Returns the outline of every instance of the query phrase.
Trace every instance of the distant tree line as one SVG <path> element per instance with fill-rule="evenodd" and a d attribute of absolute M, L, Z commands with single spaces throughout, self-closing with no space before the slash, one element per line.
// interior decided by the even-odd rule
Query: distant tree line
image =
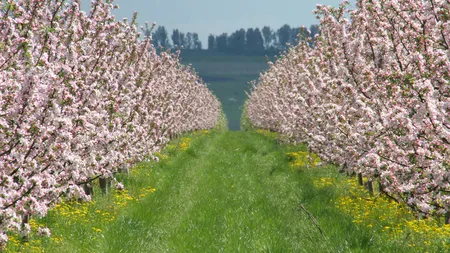
<path fill-rule="evenodd" d="M 172 42 L 170 44 L 169 38 L 169 34 L 164 26 L 159 26 L 155 31 L 151 33 L 151 30 L 146 30 L 146 35 L 152 35 L 152 42 L 156 48 L 160 47 L 168 49 L 169 48 L 176 48 L 174 49 L 182 48 L 188 50 L 202 50 L 202 44 L 197 33 L 193 33 L 189 32 L 185 34 L 185 33 L 181 32 L 177 29 L 174 29 L 170 38 Z"/>
<path fill-rule="evenodd" d="M 223 33 L 220 35 L 208 35 L 208 50 L 229 53 L 238 54 L 261 55 L 274 53 L 275 54 L 285 49 L 287 44 L 297 44 L 301 40 L 309 40 L 310 46 L 313 46 L 315 35 L 319 33 L 319 25 L 312 25 L 309 30 L 304 27 L 291 27 L 287 24 L 274 31 L 268 26 L 264 26 L 261 30 L 257 28 L 240 29 L 229 35 L 227 33 Z"/>
<path fill-rule="evenodd" d="M 257 28 L 249 28 L 246 30 L 242 28 L 229 35 L 225 33 L 218 35 L 209 34 L 208 39 L 207 51 L 213 51 L 233 54 L 250 55 L 255 55 L 276 54 L 285 49 L 287 44 L 296 44 L 301 40 L 307 40 L 311 47 L 314 45 L 314 41 L 315 35 L 319 33 L 319 25 L 311 25 L 309 29 L 305 27 L 291 27 L 286 24 L 276 30 L 272 30 L 269 26 L 265 26 L 261 29 Z M 170 37 L 168 32 L 164 26 L 160 26 L 153 32 L 147 30 L 145 35 L 152 35 L 152 42 L 157 47 L 190 50 L 202 50 L 202 44 L 197 33 L 193 33 L 189 32 L 185 34 L 174 28 Z"/>

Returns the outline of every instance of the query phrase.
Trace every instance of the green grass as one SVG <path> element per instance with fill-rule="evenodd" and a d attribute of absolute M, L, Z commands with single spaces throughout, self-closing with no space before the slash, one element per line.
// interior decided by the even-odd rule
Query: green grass
<path fill-rule="evenodd" d="M 296 252 L 301 251 L 304 246 L 301 239 L 304 236 L 320 237 L 303 214 L 299 212 L 294 189 L 298 187 L 298 182 L 289 179 L 285 173 L 289 171 L 283 151 L 275 148 L 277 144 L 258 135 L 248 135 L 244 133 L 233 133 L 229 132 L 200 142 L 194 142 L 186 152 L 150 173 L 154 176 L 156 191 L 155 195 L 143 201 L 141 205 L 120 218 L 105 236 L 105 241 L 112 242 L 105 252 L 118 252 L 122 249 L 128 252 L 230 252 L 243 251 Z"/>
<path fill-rule="evenodd" d="M 410 247 L 401 240 L 390 240 L 389 234 L 384 234 L 381 228 L 375 230 L 354 222 L 354 217 L 336 207 L 337 201 L 349 192 L 344 183 L 348 178 L 336 172 L 336 168 L 330 165 L 315 168 L 291 167 L 295 162 L 289 153 L 305 154 L 305 147 L 280 145 L 273 137 L 255 132 L 213 132 L 187 135 L 169 144 L 162 153 L 160 163 L 144 162 L 137 165 L 128 176 L 119 176 L 126 186 L 127 192 L 117 193 L 112 191 L 106 195 L 96 194 L 92 204 L 69 204 L 51 212 L 46 218 L 33 220 L 34 225 L 50 226 L 53 234 L 51 238 L 40 238 L 33 234 L 27 243 L 20 243 L 12 236 L 14 243 L 10 243 L 8 252 L 205 252 L 423 252 L 423 248 Z M 318 182 L 325 179 L 333 183 L 323 188 Z M 301 203 L 307 211 L 300 208 Z"/>

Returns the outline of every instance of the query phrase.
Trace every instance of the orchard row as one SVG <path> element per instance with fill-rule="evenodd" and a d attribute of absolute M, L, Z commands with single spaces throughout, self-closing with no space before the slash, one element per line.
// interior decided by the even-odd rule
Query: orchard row
<path fill-rule="evenodd" d="M 218 101 L 190 68 L 180 65 L 177 56 L 165 52 L 157 54 L 149 37 L 141 38 L 134 20 L 116 21 L 111 12 L 115 7 L 108 1 L 93 1 L 89 14 L 80 11 L 80 1 L 52 0 L 0 0 L 0 244 L 5 244 L 8 230 L 27 234 L 30 228 L 26 221 L 30 215 L 44 215 L 51 206 L 62 199 L 89 199 L 84 187 L 97 178 L 111 178 L 120 169 L 127 169 L 131 164 L 151 156 L 152 152 L 158 151 L 170 138 L 182 132 L 216 127 L 221 113 L 221 106 Z"/>
<path fill-rule="evenodd" d="M 305 42 L 292 47 L 260 77 L 246 105 L 248 117 L 253 125 L 287 134 L 294 141 L 308 143 L 311 150 L 317 153 L 323 160 L 340 165 L 350 173 L 359 173 L 371 181 L 378 181 L 383 192 L 425 215 L 449 213 L 450 206 L 450 2 L 446 0 L 358 0 L 354 9 L 350 11 L 346 1 L 337 8 L 318 6 L 316 13 L 321 19 L 321 30 L 315 41 L 315 48 L 310 48 Z"/>

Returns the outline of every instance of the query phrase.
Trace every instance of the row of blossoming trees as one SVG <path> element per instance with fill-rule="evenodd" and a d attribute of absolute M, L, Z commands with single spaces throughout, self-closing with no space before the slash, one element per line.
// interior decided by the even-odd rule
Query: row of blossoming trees
<path fill-rule="evenodd" d="M 140 38 L 134 22 L 116 21 L 110 12 L 114 8 L 109 1 L 94 1 L 89 15 L 80 11 L 80 1 L 52 0 L 9 0 L 0 2 L 0 244 L 7 240 L 6 231 L 21 231 L 26 233 L 30 227 L 22 220 L 30 215 L 44 215 L 52 204 L 62 199 L 90 199 L 83 189 L 85 184 L 95 179 L 112 177 L 117 170 L 125 168 L 158 150 L 173 136 L 182 132 L 216 127 L 221 113 L 221 107 L 218 101 L 196 75 L 193 71 L 180 65 L 176 56 L 166 53 L 157 54 L 149 38 Z"/>
<path fill-rule="evenodd" d="M 316 46 L 312 49 L 305 43 L 292 47 L 259 78 L 258 85 L 254 88 L 246 105 L 248 117 L 254 126 L 274 130 L 290 136 L 292 141 L 307 142 L 309 147 L 326 161 L 338 164 L 350 172 L 360 173 L 371 181 L 379 180 L 382 191 L 423 214 L 442 214 L 450 211 L 450 10 L 450 0 L 358 0 L 355 9 L 349 11 L 345 2 L 338 8 L 318 6 L 316 13 L 321 17 L 321 33 L 316 40 Z"/>

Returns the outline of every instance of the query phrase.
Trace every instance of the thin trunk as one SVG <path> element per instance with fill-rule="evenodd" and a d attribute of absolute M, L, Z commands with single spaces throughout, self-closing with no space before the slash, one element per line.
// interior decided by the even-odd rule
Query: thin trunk
<path fill-rule="evenodd" d="M 357 177 L 358 175 L 358 184 L 361 186 L 363 186 L 363 177 L 361 173 L 358 173 Z"/>

